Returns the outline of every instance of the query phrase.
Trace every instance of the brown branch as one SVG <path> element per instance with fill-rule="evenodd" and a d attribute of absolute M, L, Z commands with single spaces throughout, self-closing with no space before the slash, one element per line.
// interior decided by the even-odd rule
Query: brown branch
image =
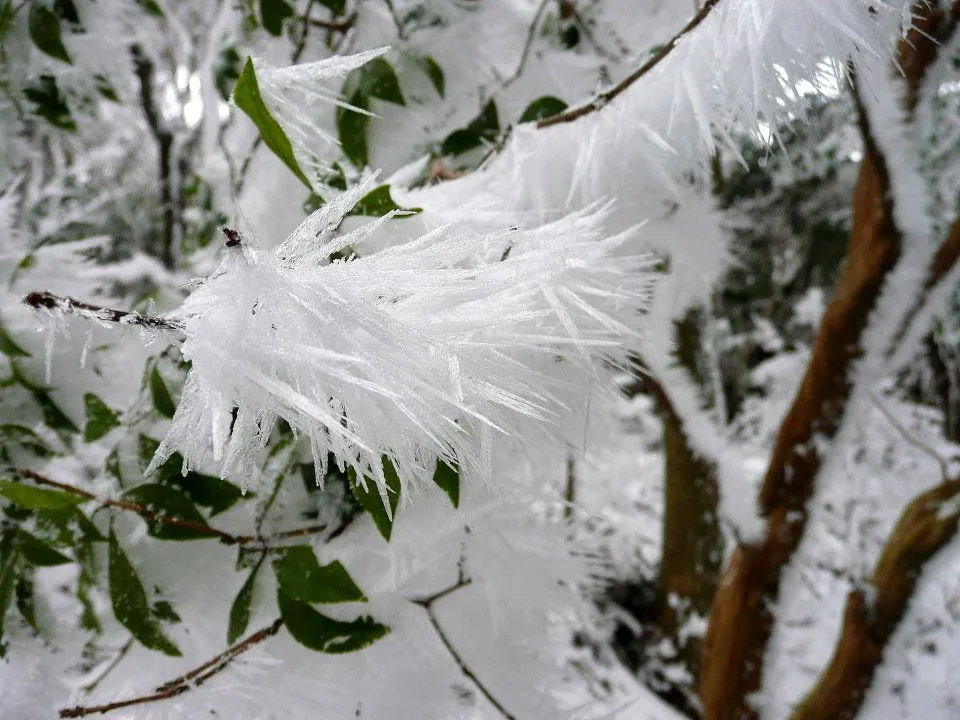
<path fill-rule="evenodd" d="M 37 310 L 57 311 L 79 315 L 87 319 L 114 323 L 122 325 L 134 325 L 149 329 L 182 332 L 184 328 L 181 322 L 157 316 L 150 316 L 131 311 L 124 311 L 91 304 L 66 296 L 60 296 L 47 291 L 34 291 L 23 297 L 23 303 Z"/>
<path fill-rule="evenodd" d="M 758 500 L 767 528 L 762 540 L 742 543 L 735 549 L 716 591 L 704 645 L 700 689 L 705 720 L 739 720 L 758 716 L 748 698 L 760 688 L 763 662 L 773 625 L 772 609 L 778 602 L 782 571 L 794 554 L 805 531 L 809 503 L 823 462 L 822 442 L 834 438 L 843 421 L 845 406 L 853 389 L 851 367 L 862 355 L 861 342 L 882 287 L 901 256 L 901 236 L 895 223 L 888 169 L 871 131 L 869 120 L 860 98 L 853 93 L 864 142 L 864 155 L 853 199 L 853 222 L 844 268 L 822 321 L 808 366 L 793 403 L 781 424 Z M 912 61 L 920 56 L 932 61 L 933 54 L 916 52 L 918 44 L 938 42 L 935 36 L 914 31 L 909 41 L 900 43 L 896 64 L 911 73 L 906 82 L 919 84 L 929 65 Z"/>
<path fill-rule="evenodd" d="M 875 568 L 868 590 L 855 589 L 848 596 L 839 638 L 831 660 L 814 687 L 792 714 L 791 720 L 820 720 L 824 718 L 851 720 L 857 715 L 890 638 L 900 623 L 926 563 L 956 535 L 960 518 L 960 479 L 953 478 L 919 495 L 907 506 L 886 543 Z"/>
<path fill-rule="evenodd" d="M 707 0 L 690 21 L 648 60 L 639 68 L 612 87 L 598 94 L 589 102 L 548 118 L 540 120 L 537 124 L 538 129 L 560 124 L 572 122 L 584 116 L 599 110 L 625 91 L 632 85 L 652 70 L 674 50 L 681 39 L 700 25 L 720 0 Z"/>
<path fill-rule="evenodd" d="M 456 583 L 447 588 L 420 599 L 413 599 L 409 601 L 423 607 L 432 626 L 438 637 L 464 676 L 470 680 L 485 698 L 499 713 L 506 720 L 516 720 L 515 716 L 509 713 L 484 685 L 466 663 L 442 628 L 433 610 L 433 604 L 442 599 L 471 584 L 471 579 L 459 579 Z"/>
<path fill-rule="evenodd" d="M 334 32 L 338 32 L 343 33 L 352 28 L 357 16 L 356 10 L 345 18 L 337 20 L 328 20 L 313 18 L 309 18 L 307 21 L 309 25 Z"/>
<path fill-rule="evenodd" d="M 245 545 L 258 543 L 266 549 L 271 549 L 271 543 L 297 537 L 301 537 L 323 533 L 329 529 L 329 525 L 323 524 L 288 530 L 269 535 L 237 535 L 202 524 L 169 516 L 163 513 L 159 513 L 141 504 L 120 500 L 101 498 L 85 490 L 68 484 L 53 480 L 28 469 L 20 469 L 19 473 L 40 485 L 51 487 L 97 502 L 104 506 L 132 512 L 149 520 L 171 527 L 191 530 L 217 539 L 227 545 Z M 332 539 L 342 533 L 354 519 L 351 515 L 337 527 L 327 539 Z"/>
<path fill-rule="evenodd" d="M 169 699 L 184 693 L 198 686 L 224 669 L 238 656 L 277 633 L 283 625 L 283 618 L 278 618 L 270 625 L 252 634 L 197 668 L 175 679 L 163 684 L 152 694 L 137 697 L 96 706 L 77 706 L 59 710 L 59 718 L 78 718 L 98 714 L 102 714 L 127 707 Z"/>
<path fill-rule="evenodd" d="M 508 87 L 520 77 L 526 64 L 532 45 L 540 19 L 550 0 L 542 0 L 535 12 L 534 16 L 528 29 L 527 35 L 516 70 L 513 74 L 502 82 L 501 89 Z"/>

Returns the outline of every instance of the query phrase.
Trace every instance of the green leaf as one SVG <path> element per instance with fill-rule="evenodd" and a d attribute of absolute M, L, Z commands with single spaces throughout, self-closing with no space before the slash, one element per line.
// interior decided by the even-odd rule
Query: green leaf
<path fill-rule="evenodd" d="M 80 570 L 77 583 L 77 597 L 82 606 L 81 625 L 84 629 L 100 634 L 103 630 L 100 621 L 96 613 L 95 606 L 90 595 L 90 590 L 97 586 L 97 570 L 96 556 L 92 543 L 88 542 L 81 542 L 76 547 L 76 554 Z"/>
<path fill-rule="evenodd" d="M 39 629 L 36 619 L 34 597 L 33 580 L 29 573 L 24 572 L 17 580 L 15 589 L 16 605 L 21 614 L 28 624 L 38 633 Z"/>
<path fill-rule="evenodd" d="M 285 0 L 260 0 L 260 13 L 263 27 L 273 36 L 280 36 L 283 31 L 283 23 L 285 19 L 294 15 L 294 8 Z"/>
<path fill-rule="evenodd" d="M 240 75 L 241 63 L 241 58 L 234 47 L 227 47 L 220 52 L 213 66 L 214 81 L 219 93 L 224 100 L 228 100 L 235 85 Z"/>
<path fill-rule="evenodd" d="M 101 74 L 94 75 L 95 86 L 98 92 L 106 99 L 115 103 L 119 103 L 120 99 L 115 90 L 105 75 Z"/>
<path fill-rule="evenodd" d="M 346 0 L 319 0 L 320 4 L 328 8 L 336 15 L 341 15 L 345 12 Z"/>
<path fill-rule="evenodd" d="M 72 563 L 72 559 L 56 550 L 45 542 L 21 529 L 17 533 L 17 539 L 21 553 L 26 560 L 36 566 L 46 567 Z"/>
<path fill-rule="evenodd" d="M 0 352 L 10 357 L 29 357 L 30 353 L 22 349 L 10 336 L 6 331 L 2 324 L 0 324 Z"/>
<path fill-rule="evenodd" d="M 389 633 L 389 628 L 377 622 L 370 617 L 361 617 L 351 622 L 340 621 L 326 616 L 316 611 L 308 604 L 287 596 L 282 590 L 278 590 L 278 602 L 283 620 L 292 637 L 298 642 L 308 648 L 322 653 L 343 653 L 357 651 L 372 644 Z"/>
<path fill-rule="evenodd" d="M 385 480 L 388 491 L 387 495 L 390 508 L 389 514 L 385 507 L 376 483 L 372 478 L 367 478 L 367 489 L 362 488 L 352 468 L 348 469 L 351 488 L 355 497 L 364 510 L 370 514 L 377 528 L 385 540 L 389 542 L 392 530 L 393 521 L 399 501 L 401 486 L 393 464 L 388 457 L 383 456 L 382 460 Z"/>
<path fill-rule="evenodd" d="M 84 402 L 86 418 L 86 424 L 83 437 L 85 442 L 90 442 L 100 439 L 111 430 L 120 425 L 117 413 L 104 403 L 99 397 L 92 393 L 85 393 Z"/>
<path fill-rule="evenodd" d="M 159 5 L 153 0 L 134 0 L 134 2 L 150 15 L 156 17 L 163 17 L 163 12 Z"/>
<path fill-rule="evenodd" d="M 392 66 L 381 56 L 370 61 L 356 70 L 357 91 L 368 97 L 374 97 L 398 105 L 405 106 L 405 101 L 400 89 L 398 77 Z"/>
<path fill-rule="evenodd" d="M 34 105 L 33 112 L 55 127 L 67 131 L 77 131 L 77 126 L 64 99 L 60 94 L 55 78 L 50 75 L 41 75 L 39 80 L 24 88 L 23 92 L 26 99 Z"/>
<path fill-rule="evenodd" d="M 39 436 L 32 430 L 23 426 L 14 424 L 0 425 L 0 441 L 5 445 L 17 444 L 27 451 L 40 458 L 48 458 L 55 454 L 53 449 Z"/>
<path fill-rule="evenodd" d="M 281 548 L 279 557 L 273 561 L 273 567 L 280 589 L 290 597 L 300 601 L 320 603 L 359 602 L 367 600 L 340 562 L 336 561 L 324 566 L 320 566 L 312 549 L 307 544 Z"/>
<path fill-rule="evenodd" d="M 163 634 L 156 619 L 151 611 L 142 582 L 117 540 L 112 528 L 109 537 L 108 576 L 111 601 L 114 613 L 118 621 L 131 632 L 136 639 L 147 648 L 154 649 L 169 655 L 178 657 L 182 655 L 178 648 Z"/>
<path fill-rule="evenodd" d="M 137 452 L 138 467 L 141 473 L 145 473 L 147 468 L 152 460 L 159 447 L 160 442 L 143 434 L 139 434 L 138 439 L 138 454 Z M 158 471 L 158 476 L 169 463 L 169 459 Z"/>
<path fill-rule="evenodd" d="M 562 112 L 567 108 L 567 104 L 561 99 L 551 96 L 543 96 L 530 103 L 524 111 L 519 120 L 520 123 L 534 122 L 557 115 Z"/>
<path fill-rule="evenodd" d="M 165 600 L 161 600 L 154 603 L 152 610 L 153 615 L 159 620 L 170 623 L 178 623 L 183 622 L 174 609 L 171 603 Z"/>
<path fill-rule="evenodd" d="M 80 25 L 80 19 L 79 14 L 73 0 L 54 0 L 53 9 L 59 18 L 76 25 Z"/>
<path fill-rule="evenodd" d="M 237 107 L 250 117 L 259 131 L 264 144 L 310 189 L 311 184 L 296 160 L 291 143 L 284 131 L 271 114 L 262 100 L 253 65 L 252 59 L 248 57 L 245 63 L 232 93 L 232 98 Z"/>
<path fill-rule="evenodd" d="M 367 142 L 367 131 L 370 120 L 370 115 L 337 105 L 336 112 L 336 120 L 339 142 L 346 156 L 354 166 L 362 169 L 369 164 L 369 154 Z M 368 111 L 370 106 L 367 98 L 362 92 L 356 91 L 349 98 L 348 104 L 361 110 Z"/>
<path fill-rule="evenodd" d="M 44 423 L 49 427 L 55 430 L 63 430 L 74 433 L 78 433 L 79 429 L 51 398 L 49 393 L 44 391 L 36 391 L 32 393 L 35 401 L 40 407 L 44 417 Z"/>
<path fill-rule="evenodd" d="M 115 478 L 122 488 L 123 482 L 118 449 L 116 446 L 109 454 L 106 459 L 104 465 L 104 469 L 107 474 Z"/>
<path fill-rule="evenodd" d="M 162 517 L 181 520 L 203 527 L 208 527 L 204 518 L 187 496 L 179 490 L 169 485 L 157 483 L 147 483 L 128 490 L 121 496 L 124 500 L 141 505 Z M 170 526 L 158 519 L 144 518 L 148 526 L 148 533 L 153 537 L 166 540 L 182 540 L 209 539 L 213 533 L 205 532 L 197 528 Z"/>
<path fill-rule="evenodd" d="M 490 99 L 485 106 L 478 117 L 471 121 L 465 128 L 454 131 L 445 138 L 441 146 L 441 155 L 459 155 L 487 143 L 495 142 L 500 133 L 500 128 L 497 108 L 494 100 Z"/>
<path fill-rule="evenodd" d="M 458 468 L 452 466 L 441 460 L 438 460 L 433 478 L 433 482 L 448 496 L 455 508 L 459 508 L 460 490 L 460 474 Z"/>
<path fill-rule="evenodd" d="M 430 56 L 423 56 L 418 59 L 418 62 L 432 83 L 438 94 L 443 98 L 445 94 L 445 76 L 443 70 L 435 60 Z"/>
<path fill-rule="evenodd" d="M 161 480 L 176 486 L 186 494 L 194 503 L 208 509 L 212 517 L 231 507 L 244 497 L 240 488 L 233 484 L 220 478 L 191 471 L 185 476 L 181 475 L 178 470 L 175 474 Z M 182 463 L 182 457 L 176 452 L 171 458 L 178 468 Z"/>
<path fill-rule="evenodd" d="M 257 574 L 265 556 L 261 556 L 260 560 L 256 563 L 234 600 L 230 608 L 227 638 L 228 644 L 232 645 L 243 635 L 249 624 Z"/>
<path fill-rule="evenodd" d="M 81 542 L 106 541 L 106 539 L 95 525 L 79 508 L 75 507 L 37 510 L 37 524 L 36 529 L 45 541 L 63 547 L 69 547 Z"/>
<path fill-rule="evenodd" d="M 176 408 L 171 396 L 157 367 L 155 365 L 151 372 L 149 381 L 151 394 L 155 409 L 164 417 L 169 418 L 173 418 Z"/>
<path fill-rule="evenodd" d="M 392 198 L 389 184 L 379 186 L 362 197 L 347 214 L 347 216 L 360 216 L 381 217 L 391 211 L 399 210 L 411 214 L 400 217 L 405 217 L 422 212 L 422 208 L 401 208 Z"/>
<path fill-rule="evenodd" d="M 30 9 L 28 25 L 30 38 L 39 50 L 51 57 L 71 65 L 71 59 L 62 41 L 61 33 L 60 20 L 55 13 L 39 2 L 34 2 Z"/>
<path fill-rule="evenodd" d="M 20 506 L 33 510 L 46 510 L 71 508 L 85 501 L 83 497 L 62 491 L 36 487 L 6 480 L 0 480 L 0 494 Z"/>
<path fill-rule="evenodd" d="M 4 620 L 14 595 L 17 576 L 19 568 L 19 554 L 14 546 L 12 533 L 5 533 L 0 541 L 0 658 L 5 656 L 6 645 L 2 642 L 4 625 Z"/>

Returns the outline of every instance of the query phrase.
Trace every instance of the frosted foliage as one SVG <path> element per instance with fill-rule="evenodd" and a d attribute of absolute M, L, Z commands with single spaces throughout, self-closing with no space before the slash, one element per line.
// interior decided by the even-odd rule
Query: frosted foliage
<path fill-rule="evenodd" d="M 647 302 L 647 258 L 638 255 L 610 261 L 610 255 L 634 235 L 631 231 L 608 237 L 602 231 L 608 208 L 594 207 L 532 230 L 512 230 L 486 235 L 460 234 L 455 226 L 442 227 L 420 238 L 361 258 L 326 262 L 328 257 L 381 230 L 389 215 L 344 234 L 333 233 L 345 214 L 373 185 L 372 177 L 312 214 L 276 249 L 268 253 L 251 240 L 227 251 L 220 268 L 202 283 L 175 314 L 186 326 L 182 355 L 192 363 L 180 405 L 153 466 L 178 449 L 192 465 L 201 462 L 211 447 L 222 474 L 248 482 L 275 419 L 279 416 L 310 439 L 320 478 L 324 473 L 328 451 L 361 474 L 369 467 L 382 488 L 381 454 L 391 457 L 404 485 L 430 479 L 437 456 L 457 462 L 467 474 L 489 479 L 493 438 L 508 444 L 550 434 L 560 415 L 583 409 L 601 362 L 625 365 L 629 349 L 640 344 L 636 327 Z M 502 262 L 475 264 L 490 246 L 508 257 Z"/>

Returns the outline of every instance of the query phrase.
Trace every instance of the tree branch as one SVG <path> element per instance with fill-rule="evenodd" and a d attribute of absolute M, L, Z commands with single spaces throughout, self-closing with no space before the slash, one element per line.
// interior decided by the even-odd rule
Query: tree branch
<path fill-rule="evenodd" d="M 309 18 L 307 21 L 309 25 L 334 32 L 338 32 L 343 33 L 352 28 L 357 16 L 356 10 L 347 17 L 339 20 L 328 20 L 313 18 Z"/>
<path fill-rule="evenodd" d="M 700 25 L 719 2 L 719 0 L 707 0 L 690 21 L 648 60 L 639 68 L 614 86 L 598 94 L 589 102 L 548 118 L 540 120 L 537 124 L 537 128 L 544 128 L 560 124 L 572 122 L 578 119 L 601 109 L 652 70 L 672 52 L 682 38 Z"/>
<path fill-rule="evenodd" d="M 541 17 L 547 6 L 550 0 L 542 0 L 536 11 L 529 27 L 527 35 L 516 70 L 511 76 L 502 82 L 501 89 L 508 87 L 520 77 L 526 64 Z"/>
<path fill-rule="evenodd" d="M 440 640 L 464 676 L 470 679 L 483 696 L 499 713 L 506 720 L 516 720 L 515 716 L 509 713 L 484 685 L 466 663 L 442 628 L 433 610 L 434 603 L 471 584 L 471 579 L 459 579 L 456 583 L 431 595 L 409 601 L 423 607 L 432 626 Z"/>
<path fill-rule="evenodd" d="M 101 504 L 103 506 L 132 512 L 154 522 L 171 527 L 191 530 L 217 539 L 225 545 L 247 545 L 257 543 L 270 550 L 273 542 L 323 533 L 329 529 L 329 524 L 321 524 L 279 532 L 269 535 L 237 535 L 202 524 L 169 516 L 163 513 L 159 513 L 141 504 L 120 500 L 100 498 L 94 494 L 80 488 L 48 478 L 28 469 L 20 469 L 19 473 L 40 485 L 55 488 Z M 350 516 L 338 525 L 327 539 L 332 539 L 342 533 L 354 518 Z"/>
<path fill-rule="evenodd" d="M 237 657 L 256 645 L 277 634 L 283 624 L 282 618 L 278 618 L 270 625 L 252 634 L 197 668 L 158 687 L 154 693 L 111 703 L 95 706 L 78 706 L 60 709 L 59 718 L 77 718 L 106 713 L 117 709 L 169 699 L 184 693 L 196 687 L 223 670 Z"/>
<path fill-rule="evenodd" d="M 153 330 L 180 332 L 184 331 L 184 326 L 178 321 L 156 316 L 150 316 L 131 311 L 124 311 L 91 304 L 66 296 L 59 296 L 47 291 L 35 291 L 25 295 L 21 302 L 37 310 L 59 311 L 78 315 L 86 319 L 125 325 L 133 325 Z"/>

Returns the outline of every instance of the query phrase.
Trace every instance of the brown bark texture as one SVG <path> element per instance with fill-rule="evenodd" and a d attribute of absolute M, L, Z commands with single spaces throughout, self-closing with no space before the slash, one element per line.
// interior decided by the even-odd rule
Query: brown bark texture
<path fill-rule="evenodd" d="M 853 221 L 844 268 L 824 315 L 805 375 L 792 405 L 781 424 L 758 500 L 766 525 L 766 535 L 759 541 L 741 543 L 734 551 L 715 593 L 701 664 L 700 695 L 706 720 L 735 720 L 758 717 L 748 697 L 760 689 L 763 658 L 771 633 L 782 571 L 797 549 L 806 526 L 808 507 L 823 460 L 819 447 L 837 434 L 852 387 L 850 378 L 852 365 L 862 355 L 861 339 L 884 282 L 900 257 L 901 238 L 894 221 L 888 170 L 883 156 L 873 140 L 864 108 L 857 102 L 864 142 L 864 155 L 853 197 Z M 898 46 L 896 66 L 904 72 L 906 86 L 905 109 L 912 112 L 927 69 L 935 57 L 945 22 L 942 11 L 933 11 L 924 3 L 917 3 L 915 25 Z M 864 664 L 875 666 L 880 657 L 863 657 Z"/>

